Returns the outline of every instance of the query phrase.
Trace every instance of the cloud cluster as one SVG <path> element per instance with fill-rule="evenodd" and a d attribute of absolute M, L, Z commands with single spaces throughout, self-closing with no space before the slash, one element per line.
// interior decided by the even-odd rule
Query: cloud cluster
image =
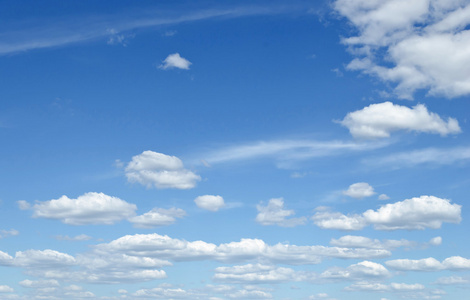
<path fill-rule="evenodd" d="M 413 230 L 421 230 L 427 228 L 438 229 L 444 222 L 455 223 L 461 222 L 461 206 L 457 204 L 451 204 L 450 200 L 440 198 L 433 196 L 421 196 L 394 203 L 383 205 L 378 210 L 368 210 L 361 214 L 346 215 L 328 211 L 317 212 L 312 218 L 315 224 L 321 228 L 326 229 L 351 230 L 359 230 L 370 224 L 379 230 L 396 230 L 400 229 Z"/>
<path fill-rule="evenodd" d="M 428 111 L 425 105 L 419 104 L 411 108 L 391 103 L 392 102 L 383 102 L 385 103 L 372 104 L 360 110 L 348 113 L 344 119 L 339 123 L 348 128 L 352 136 L 356 138 L 371 139 L 389 137 L 391 133 L 400 130 L 420 132 L 439 134 L 443 136 L 460 133 L 461 131 L 457 120 L 453 118 L 448 118 L 447 122 L 441 119 L 439 115 Z"/>
<path fill-rule="evenodd" d="M 262 204 L 257 205 L 258 213 L 255 221 L 263 225 L 276 225 L 284 227 L 293 227 L 299 225 L 303 225 L 308 220 L 304 217 L 294 218 L 288 218 L 296 213 L 292 210 L 288 210 L 284 209 L 284 202 L 283 198 L 274 198 L 269 200 L 268 204 L 265 206 L 260 205 Z"/>
<path fill-rule="evenodd" d="M 195 187 L 196 183 L 201 180 L 200 176 L 184 168 L 183 162 L 179 158 L 147 150 L 133 157 L 126 167 L 126 176 L 129 182 L 137 182 L 148 187 L 152 187 L 153 186 L 158 189 L 170 188 L 183 189 L 190 189 Z"/>
<path fill-rule="evenodd" d="M 429 94 L 450 97 L 456 97 L 470 94 L 470 32 L 467 27 L 470 23 L 470 5 L 464 1 L 421 0 L 413 1 L 397 0 L 375 1 L 349 0 L 337 0 L 333 3 L 335 9 L 339 14 L 347 19 L 357 31 L 358 35 L 343 38 L 343 42 L 356 57 L 346 68 L 353 70 L 359 70 L 377 77 L 386 82 L 396 83 L 395 92 L 399 97 L 411 99 L 415 91 L 419 89 L 429 89 Z"/>

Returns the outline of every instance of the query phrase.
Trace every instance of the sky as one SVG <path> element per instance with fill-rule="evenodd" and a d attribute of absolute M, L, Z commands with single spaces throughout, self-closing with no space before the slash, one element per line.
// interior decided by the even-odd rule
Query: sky
<path fill-rule="evenodd" d="M 0 299 L 314 299 L 331 300 L 466 299 L 470 288 L 469 198 L 470 190 L 470 122 L 470 1 L 457 0 L 179 1 L 19 1 L 0 1 L 0 251 Z"/>

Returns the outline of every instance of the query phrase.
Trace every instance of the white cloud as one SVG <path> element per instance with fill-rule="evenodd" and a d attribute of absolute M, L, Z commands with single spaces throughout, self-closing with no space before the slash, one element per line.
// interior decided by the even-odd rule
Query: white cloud
<path fill-rule="evenodd" d="M 179 208 L 172 208 L 168 209 L 158 208 L 153 208 L 152 210 L 142 215 L 137 216 L 129 218 L 129 222 L 133 223 L 135 227 L 142 228 L 151 228 L 159 226 L 164 226 L 172 224 L 176 222 L 176 218 L 181 218 L 185 216 L 186 212 Z"/>
<path fill-rule="evenodd" d="M 448 118 L 447 122 L 443 120 L 435 113 L 428 111 L 425 105 L 419 104 L 410 109 L 410 108 L 388 102 L 372 104 L 360 110 L 348 113 L 344 119 L 339 123 L 348 128 L 352 136 L 356 138 L 372 139 L 389 137 L 391 133 L 400 130 L 420 132 L 439 134 L 443 136 L 460 133 L 461 131 L 457 120 L 453 118 Z"/>
<path fill-rule="evenodd" d="M 13 293 L 14 291 L 15 290 L 7 285 L 0 285 L 0 293 Z"/>
<path fill-rule="evenodd" d="M 440 198 L 433 196 L 421 196 L 402 201 L 383 205 L 377 210 L 368 210 L 362 214 L 346 215 L 336 212 L 322 211 L 315 214 L 312 219 L 317 226 L 324 229 L 353 230 L 360 230 L 369 224 L 374 225 L 375 229 L 382 230 L 397 230 L 401 229 L 410 230 L 421 230 L 427 228 L 438 229 L 444 222 L 455 223 L 461 222 L 461 205 L 455 204 L 451 204 L 450 200 Z"/>
<path fill-rule="evenodd" d="M 83 241 L 90 240 L 93 238 L 85 234 L 81 234 L 74 237 L 70 237 L 67 235 L 63 236 L 61 235 L 54 237 L 58 240 L 76 241 Z"/>
<path fill-rule="evenodd" d="M 34 281 L 26 279 L 18 283 L 22 286 L 28 288 L 38 288 L 51 287 L 55 287 L 60 286 L 59 282 L 58 281 L 54 279 L 46 280 L 42 280 Z"/>
<path fill-rule="evenodd" d="M 183 163 L 179 158 L 147 150 L 140 154 L 133 157 L 131 162 L 129 162 L 125 170 L 127 178 L 129 182 L 137 182 L 148 187 L 152 187 L 153 186 L 159 189 L 167 188 L 188 189 L 195 187 L 197 181 L 201 181 L 201 177 L 184 168 Z"/>
<path fill-rule="evenodd" d="M 369 183 L 363 182 L 359 182 L 353 184 L 349 186 L 348 190 L 344 191 L 343 190 L 343 194 L 353 198 L 360 199 L 364 198 L 365 197 L 369 197 L 375 194 L 373 187 L 368 184 Z"/>
<path fill-rule="evenodd" d="M 470 259 L 465 258 L 458 256 L 454 256 L 445 259 L 441 262 L 432 257 L 418 260 L 403 259 L 391 260 L 384 263 L 391 268 L 403 271 L 428 271 L 451 270 L 470 270 Z"/>
<path fill-rule="evenodd" d="M 307 221 L 305 217 L 295 218 L 286 218 L 295 214 L 294 210 L 285 210 L 283 198 L 274 198 L 269 200 L 268 206 L 257 205 L 258 214 L 256 217 L 257 222 L 263 225 L 276 225 L 284 227 L 293 227 L 299 225 L 303 225 Z"/>
<path fill-rule="evenodd" d="M 274 283 L 296 281 L 313 280 L 315 277 L 314 273 L 310 272 L 306 272 L 296 271 L 290 268 L 280 267 L 276 267 L 271 265 L 253 264 L 248 264 L 246 265 L 227 267 L 219 267 L 215 269 L 216 273 L 213 278 L 218 281 L 221 281 L 233 283 L 246 283 L 250 284 L 263 283 Z"/>
<path fill-rule="evenodd" d="M 341 237 L 338 239 L 331 239 L 330 244 L 334 246 L 350 248 L 357 248 L 380 249 L 386 249 L 391 250 L 400 247 L 417 247 L 418 243 L 404 239 L 400 240 L 385 240 L 381 241 L 377 239 L 373 239 L 361 236 L 346 235 Z"/>
<path fill-rule="evenodd" d="M 218 195 L 205 195 L 201 196 L 198 196 L 194 201 L 198 207 L 207 210 L 215 212 L 224 207 L 225 207 L 225 203 L 223 197 L 222 197 Z"/>
<path fill-rule="evenodd" d="M 327 212 L 318 212 L 311 218 L 317 226 L 323 229 L 330 229 L 345 230 L 349 231 L 350 230 L 360 230 L 364 228 L 364 227 L 368 225 L 364 218 L 360 215 L 354 214 L 356 215 L 349 215 L 347 216 L 343 214 L 339 213 L 326 211 Z"/>
<path fill-rule="evenodd" d="M 395 92 L 399 97 L 411 99 L 414 92 L 419 89 L 429 89 L 429 94 L 450 97 L 456 97 L 470 94 L 470 33 L 466 27 L 469 23 L 470 5 L 464 1 L 453 1 L 419 0 L 414 1 L 398 0 L 376 1 L 348 0 L 337 0 L 334 5 L 337 12 L 348 19 L 358 32 L 358 36 L 352 36 L 342 39 L 344 43 L 356 57 L 346 68 L 353 70 L 359 70 L 378 77 L 385 82 L 396 83 Z"/>
<path fill-rule="evenodd" d="M 369 261 L 365 261 L 352 265 L 346 268 L 333 267 L 328 269 L 319 276 L 324 279 L 337 280 L 358 280 L 366 278 L 384 278 L 390 275 L 389 271 L 383 266 L 380 264 Z"/>
<path fill-rule="evenodd" d="M 442 243 L 442 237 L 438 236 L 439 237 L 435 237 L 430 240 L 429 244 L 435 246 L 441 245 Z"/>
<path fill-rule="evenodd" d="M 461 162 L 470 161 L 470 147 L 456 147 L 454 148 L 428 148 L 406 152 L 402 152 L 379 158 L 364 160 L 368 165 L 381 167 L 384 166 L 389 166 L 396 169 L 398 168 L 411 167 L 422 164 L 429 164 L 446 165 Z"/>
<path fill-rule="evenodd" d="M 381 194 L 378 196 L 378 200 L 387 200 L 391 198 L 385 194 Z"/>
<path fill-rule="evenodd" d="M 434 283 L 434 284 L 443 285 L 457 285 L 464 284 L 462 285 L 469 284 L 470 282 L 470 280 L 463 278 L 459 276 L 452 276 L 448 277 L 442 277 L 437 279 Z"/>
<path fill-rule="evenodd" d="M 421 284 L 394 283 L 388 284 L 390 285 L 374 282 L 362 281 L 351 285 L 345 288 L 346 291 L 373 291 L 377 292 L 392 291 L 397 291 L 401 292 L 406 291 L 412 291 L 423 290 L 425 287 Z"/>
<path fill-rule="evenodd" d="M 113 224 L 123 219 L 127 219 L 135 214 L 136 206 L 120 199 L 116 197 L 109 196 L 102 193 L 89 192 L 82 195 L 75 199 L 71 199 L 64 195 L 58 199 L 41 202 L 39 201 L 30 207 L 33 211 L 33 218 L 44 218 L 61 220 L 65 224 L 77 225 L 100 224 Z M 24 207 L 24 204 L 20 203 L 20 208 Z"/>
<path fill-rule="evenodd" d="M 266 263 L 281 263 L 294 265 L 311 264 L 316 264 L 326 257 L 359 259 L 364 258 L 377 258 L 389 256 L 390 252 L 384 249 L 363 249 L 317 246 L 300 246 L 280 243 L 273 245 L 268 245 L 264 241 L 257 239 L 242 239 L 238 242 L 233 242 L 216 245 L 202 241 L 197 241 L 191 242 L 155 234 L 145 234 L 127 235 L 108 243 L 98 245 L 94 248 L 100 253 L 120 253 L 133 256 L 144 257 L 153 257 L 161 259 L 166 259 L 174 261 L 185 261 L 212 260 L 226 262 L 244 262 L 256 260 Z"/>
<path fill-rule="evenodd" d="M 374 224 L 375 229 L 384 230 L 406 229 L 408 230 L 430 228 L 436 229 L 441 227 L 443 222 L 458 223 L 461 221 L 461 206 L 456 204 L 451 204 L 449 200 L 440 198 L 433 196 L 421 196 L 394 203 L 381 206 L 377 211 L 371 210 L 366 211 L 363 215 L 367 222 Z"/>
<path fill-rule="evenodd" d="M 175 53 L 167 56 L 165 60 L 163 61 L 162 65 L 159 66 L 159 68 L 163 69 L 163 70 L 176 68 L 180 69 L 189 70 L 190 66 L 192 63 L 186 59 L 182 57 L 181 57 L 179 53 Z"/>
<path fill-rule="evenodd" d="M 0 239 L 3 238 L 10 236 L 15 236 L 19 234 L 19 231 L 14 229 L 9 229 L 11 230 L 0 230 Z"/>

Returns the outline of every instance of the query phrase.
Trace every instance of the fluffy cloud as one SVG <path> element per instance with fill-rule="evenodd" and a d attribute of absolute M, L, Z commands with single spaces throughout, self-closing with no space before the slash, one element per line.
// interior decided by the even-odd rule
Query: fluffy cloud
<path fill-rule="evenodd" d="M 178 158 L 174 156 L 171 156 L 147 150 L 140 154 L 133 157 L 126 167 L 126 176 L 129 182 L 137 182 L 148 187 L 152 187 L 153 186 L 159 189 L 167 188 L 188 189 L 195 187 L 197 181 L 201 181 L 201 177 L 184 168 L 182 161 Z"/>
<path fill-rule="evenodd" d="M 361 199 L 365 197 L 369 197 L 375 194 L 373 187 L 368 184 L 369 183 L 363 182 L 359 182 L 353 184 L 349 186 L 348 190 L 347 190 L 342 193 L 350 197 L 358 199 Z"/>
<path fill-rule="evenodd" d="M 179 208 L 173 208 L 167 209 L 159 208 L 155 208 L 150 211 L 141 215 L 129 218 L 129 221 L 133 223 L 135 227 L 142 228 L 151 228 L 159 226 L 163 226 L 172 224 L 176 222 L 176 218 L 181 218 L 185 216 L 186 212 Z"/>
<path fill-rule="evenodd" d="M 163 69 L 163 70 L 176 68 L 185 70 L 189 70 L 190 66 L 192 63 L 186 59 L 182 57 L 181 57 L 179 53 L 175 53 L 167 56 L 165 60 L 163 61 L 162 65 L 159 66 L 159 68 Z"/>
<path fill-rule="evenodd" d="M 363 215 L 367 222 L 374 224 L 375 228 L 381 230 L 385 230 L 408 229 L 408 230 L 417 229 L 431 228 L 435 229 L 440 228 L 443 222 L 458 223 L 461 221 L 461 206 L 456 204 L 451 204 L 449 200 L 431 196 L 421 196 L 394 203 L 381 206 L 377 211 L 371 210 L 366 211 Z"/>
<path fill-rule="evenodd" d="M 469 23 L 470 5 L 464 1 L 419 0 L 415 1 L 396 0 L 376 1 L 348 0 L 337 0 L 334 4 L 335 10 L 349 21 L 357 29 L 358 35 L 344 38 L 343 43 L 348 46 L 352 53 L 357 56 L 347 67 L 351 70 L 359 70 L 378 77 L 384 81 L 396 83 L 395 92 L 399 97 L 411 99 L 414 92 L 419 89 L 429 89 L 429 94 L 450 97 L 464 96 L 470 93 L 470 32 L 466 27 Z"/>
<path fill-rule="evenodd" d="M 461 221 L 461 205 L 453 204 L 447 199 L 443 199 L 433 196 L 421 196 L 394 203 L 383 205 L 377 210 L 368 210 L 361 215 L 357 214 L 347 216 L 343 214 L 327 211 L 317 212 L 312 218 L 315 224 L 321 228 L 326 229 L 351 230 L 360 230 L 370 224 L 374 225 L 375 229 L 382 230 L 396 230 L 400 229 L 413 230 L 421 230 L 427 228 L 435 229 L 440 228 L 443 222 L 458 223 Z"/>
<path fill-rule="evenodd" d="M 0 293 L 10 293 L 14 292 L 14 289 L 6 285 L 0 285 Z"/>
<path fill-rule="evenodd" d="M 258 214 L 256 217 L 257 222 L 263 225 L 276 225 L 286 227 L 293 227 L 299 225 L 303 225 L 307 221 L 305 217 L 295 218 L 286 218 L 295 214 L 294 210 L 284 210 L 284 202 L 282 198 L 275 198 L 269 200 L 267 206 L 257 205 Z"/>
<path fill-rule="evenodd" d="M 378 292 L 391 291 L 413 291 L 422 290 L 426 287 L 420 284 L 392 283 L 390 285 L 374 282 L 362 281 L 351 285 L 345 288 L 346 291 L 374 291 Z"/>
<path fill-rule="evenodd" d="M 224 207 L 225 205 L 223 197 L 222 197 L 218 195 L 204 195 L 202 196 L 198 196 L 194 201 L 198 207 L 207 210 L 215 212 Z"/>
<path fill-rule="evenodd" d="M 339 123 L 348 128 L 353 137 L 358 138 L 372 139 L 389 137 L 392 132 L 401 130 L 439 134 L 443 136 L 460 133 L 461 131 L 457 120 L 452 118 L 448 118 L 447 122 L 443 120 L 435 113 L 429 112 L 424 104 L 419 104 L 410 109 L 409 107 L 394 104 L 390 102 L 383 102 L 385 103 L 372 104 L 360 110 L 348 113 L 344 119 Z"/>
<path fill-rule="evenodd" d="M 347 216 L 343 214 L 334 212 L 324 211 L 326 212 L 318 212 L 311 218 L 315 224 L 319 227 L 323 229 L 333 229 L 350 231 L 351 230 L 360 230 L 364 228 L 364 227 L 368 225 L 364 218 L 360 215 L 354 214 L 356 215 L 351 215 Z"/>
<path fill-rule="evenodd" d="M 388 277 L 390 274 L 388 270 L 380 264 L 368 261 L 364 261 L 357 264 L 352 265 L 346 268 L 340 268 L 336 267 L 328 269 L 321 274 L 320 277 L 325 279 L 340 280 L 358 280 L 366 278 L 381 278 Z"/>
<path fill-rule="evenodd" d="M 61 220 L 64 223 L 74 225 L 101 224 L 113 224 L 123 219 L 127 219 L 135 214 L 136 206 L 118 198 L 101 193 L 90 192 L 80 196 L 76 199 L 71 199 L 64 195 L 58 199 L 51 200 L 37 203 L 31 206 L 23 201 L 19 201 L 20 209 L 28 208 L 33 210 L 33 217 L 38 218 L 44 218 Z"/>
<path fill-rule="evenodd" d="M 243 239 L 238 242 L 233 242 L 216 245 L 202 241 L 197 241 L 191 242 L 155 234 L 145 234 L 128 235 L 124 236 L 109 243 L 97 245 L 94 249 L 100 253 L 120 253 L 132 256 L 149 257 L 179 261 L 213 260 L 225 262 L 240 262 L 257 260 L 262 262 L 275 263 L 282 263 L 294 265 L 319 263 L 322 259 L 327 257 L 342 258 L 376 258 L 390 256 L 390 251 L 383 249 L 363 249 L 317 246 L 301 246 L 286 244 L 267 245 L 264 241 L 257 239 Z"/>
<path fill-rule="evenodd" d="M 386 262 L 386 265 L 391 268 L 403 271 L 427 271 L 450 270 L 470 270 L 470 260 L 459 256 L 455 256 L 444 259 L 446 260 L 440 262 L 432 257 L 418 260 L 403 259 L 391 260 Z"/>
<path fill-rule="evenodd" d="M 403 239 L 399 240 L 385 240 L 381 241 L 377 239 L 373 239 L 361 236 L 346 235 L 341 237 L 338 239 L 331 239 L 330 244 L 334 246 L 352 248 L 357 248 L 380 249 L 386 249 L 391 250 L 400 247 L 416 247 L 420 246 L 425 247 L 431 245 L 435 246 L 439 245 L 442 241 L 442 237 L 437 237 L 433 238 L 427 243 L 423 243 L 419 244 L 416 242 Z"/>
<path fill-rule="evenodd" d="M 470 280 L 463 278 L 459 276 L 452 276 L 448 277 L 442 277 L 437 279 L 434 283 L 434 284 L 443 285 L 452 285 L 469 284 L 470 282 Z"/>
<path fill-rule="evenodd" d="M 274 283 L 296 281 L 313 280 L 316 276 L 313 272 L 308 272 L 296 271 L 290 268 L 280 267 L 276 267 L 271 265 L 253 264 L 247 264 L 247 265 L 228 267 L 219 267 L 215 269 L 216 274 L 214 276 L 215 280 L 234 283 L 247 283 L 251 284 L 260 283 Z"/>

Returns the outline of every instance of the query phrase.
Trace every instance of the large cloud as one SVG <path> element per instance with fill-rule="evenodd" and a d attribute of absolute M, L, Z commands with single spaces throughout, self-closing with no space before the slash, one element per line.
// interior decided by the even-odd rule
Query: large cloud
<path fill-rule="evenodd" d="M 335 10 L 349 21 L 357 30 L 357 35 L 344 38 L 343 43 L 347 45 L 353 54 L 357 56 L 347 67 L 352 70 L 359 70 L 378 77 L 384 81 L 396 83 L 395 93 L 400 97 L 411 99 L 414 92 L 419 89 L 428 89 L 430 94 L 454 97 L 470 94 L 470 32 L 467 27 L 470 22 L 470 5 L 465 1 L 419 0 L 414 1 L 398 0 L 371 1 L 355 0 L 337 0 L 334 4 Z"/>
<path fill-rule="evenodd" d="M 288 210 L 284 209 L 284 202 L 282 198 L 275 198 L 270 200 L 266 206 L 262 206 L 261 204 L 257 205 L 258 214 L 256 218 L 257 222 L 263 225 L 276 225 L 286 227 L 293 227 L 299 225 L 303 225 L 307 221 L 305 217 L 293 218 L 286 218 L 295 214 L 294 210 Z"/>
<path fill-rule="evenodd" d="M 127 219 L 135 214 L 136 206 L 118 198 L 101 193 L 90 192 L 82 195 L 75 199 L 71 199 L 64 195 L 60 198 L 42 202 L 38 202 L 31 207 L 26 201 L 19 201 L 19 205 L 21 209 L 33 209 L 33 217 L 38 218 L 44 218 L 61 220 L 64 223 L 74 225 L 101 224 L 113 224 L 123 219 Z"/>
<path fill-rule="evenodd" d="M 153 186 L 159 189 L 167 188 L 188 189 L 195 187 L 197 181 L 201 180 L 200 176 L 184 168 L 183 162 L 178 158 L 174 156 L 170 156 L 148 150 L 138 155 L 134 156 L 125 169 L 127 178 L 129 182 L 137 182 L 148 187 L 152 187 Z"/>
<path fill-rule="evenodd" d="M 389 137 L 392 132 L 401 130 L 439 134 L 443 136 L 460 133 L 461 130 L 456 119 L 452 118 L 448 118 L 447 122 L 443 120 L 435 113 L 429 112 L 424 104 L 419 104 L 410 109 L 410 108 L 388 102 L 372 104 L 360 110 L 348 113 L 344 119 L 339 123 L 348 128 L 352 136 L 358 138 L 365 138 L 369 139 Z"/>
<path fill-rule="evenodd" d="M 421 196 L 394 203 L 383 205 L 378 210 L 368 210 L 362 214 L 346 215 L 336 212 L 322 211 L 315 214 L 312 219 L 317 226 L 324 229 L 353 230 L 359 230 L 370 224 L 379 230 L 396 230 L 400 229 L 413 230 L 421 230 L 427 228 L 438 229 L 444 222 L 455 223 L 461 222 L 461 205 L 455 204 L 451 204 L 450 200 L 440 198 L 433 196 Z M 438 240 L 432 242 L 438 244 Z"/>

